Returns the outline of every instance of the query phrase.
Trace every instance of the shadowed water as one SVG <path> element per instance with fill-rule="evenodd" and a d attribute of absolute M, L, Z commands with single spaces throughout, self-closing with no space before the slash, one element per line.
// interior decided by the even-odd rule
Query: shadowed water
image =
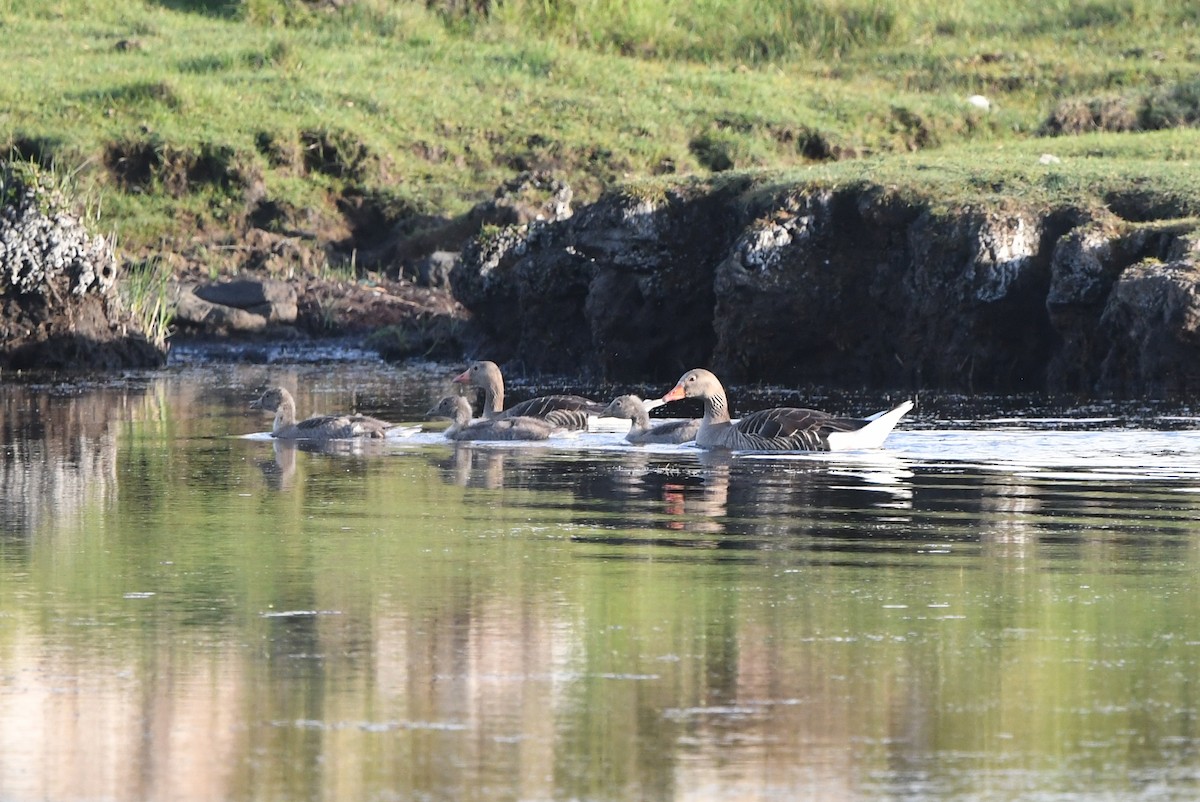
<path fill-rule="evenodd" d="M 11 380 L 0 388 L 0 800 L 711 800 L 874 799 L 1059 800 L 1195 799 L 1200 787 L 1200 426 L 1187 407 L 1048 406 L 1012 398 L 972 408 L 964 399 L 927 399 L 877 453 L 714 456 L 689 447 L 627 448 L 616 434 L 579 434 L 533 445 L 449 445 L 437 433 L 402 431 L 384 443 L 295 448 L 262 436 L 270 421 L 246 407 L 266 383 L 296 389 L 301 415 L 352 408 L 390 420 L 415 421 L 448 387 L 456 366 L 401 370 L 374 363 L 195 365 L 92 382 Z M 813 403 L 843 414 L 870 414 L 897 399 L 824 398 Z"/>

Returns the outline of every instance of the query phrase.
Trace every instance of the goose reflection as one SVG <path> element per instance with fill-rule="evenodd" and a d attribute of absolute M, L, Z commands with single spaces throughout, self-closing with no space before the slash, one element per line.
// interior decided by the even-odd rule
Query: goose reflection
<path fill-rule="evenodd" d="M 595 521 L 609 529 L 615 528 L 639 531 L 692 532 L 717 535 L 723 532 L 728 494 L 728 466 L 710 473 L 690 460 L 680 460 L 637 449 L 623 455 L 615 465 L 607 466 L 602 482 L 593 482 L 588 490 L 599 515 Z"/>
<path fill-rule="evenodd" d="M 289 490 L 294 484 L 296 469 L 296 441 L 285 441 L 277 440 L 272 443 L 273 449 L 273 460 L 261 460 L 258 465 L 268 487 L 277 491 Z"/>
<path fill-rule="evenodd" d="M 493 490 L 503 489 L 505 485 L 506 461 L 508 453 L 502 449 L 484 448 L 477 447 L 468 442 L 455 442 L 449 458 L 438 458 L 432 461 L 440 470 L 445 481 L 457 486 Z"/>
<path fill-rule="evenodd" d="M 297 451 L 332 458 L 344 458 L 337 463 L 345 470 L 338 472 L 350 475 L 365 476 L 369 469 L 366 461 L 360 458 L 374 454 L 383 453 L 379 441 L 348 440 L 317 441 L 280 439 L 272 441 L 272 458 L 257 461 L 258 467 L 268 488 L 275 491 L 287 491 L 295 487 L 297 472 Z"/>
<path fill-rule="evenodd" d="M 730 490 L 730 460 L 727 454 L 705 454 L 701 459 L 702 464 L 706 463 L 701 482 L 666 481 L 662 488 L 664 511 L 668 517 L 665 526 L 669 531 L 686 531 L 704 534 L 721 534 L 725 532 Z"/>
<path fill-rule="evenodd" d="M 533 491 L 506 499 L 505 505 L 520 505 L 532 520 L 544 521 L 548 527 L 560 526 L 567 510 L 574 540 L 619 545 L 650 545 L 737 550 L 812 549 L 814 537 L 824 540 L 823 548 L 838 550 L 903 524 L 912 508 L 912 469 L 898 457 L 882 454 L 790 457 L 774 455 L 736 455 L 720 451 L 627 449 L 620 452 L 552 449 L 456 443 L 450 452 L 432 458 L 444 481 L 463 487 Z"/>
<path fill-rule="evenodd" d="M 871 455 L 849 458 L 749 458 L 721 452 L 700 452 L 681 458 L 640 452 L 624 456 L 616 469 L 610 471 L 606 491 L 612 502 L 593 522 L 607 531 L 596 536 L 580 536 L 587 540 L 629 544 L 642 543 L 726 549 L 809 549 L 813 537 L 848 542 L 870 536 L 879 528 L 893 528 L 907 519 L 912 505 L 912 472 L 904 462 L 893 457 Z M 626 534 L 611 535 L 613 529 L 625 530 Z"/>
<path fill-rule="evenodd" d="M 609 466 L 604 475 L 605 481 L 596 483 L 590 491 L 596 513 L 594 517 L 585 510 L 581 516 L 582 522 L 604 527 L 604 534 L 576 536 L 575 540 L 623 545 L 654 544 L 660 545 L 715 548 L 721 545 L 719 537 L 725 533 L 730 484 L 730 457 L 726 454 L 697 452 L 682 458 L 638 450 L 623 455 L 617 464 Z M 680 538 L 680 534 L 700 536 Z M 624 534 L 610 534 L 614 529 Z"/>

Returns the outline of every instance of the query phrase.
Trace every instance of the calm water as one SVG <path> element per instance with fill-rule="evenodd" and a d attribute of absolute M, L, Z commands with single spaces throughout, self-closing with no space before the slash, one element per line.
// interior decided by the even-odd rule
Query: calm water
<path fill-rule="evenodd" d="M 903 423 L 883 452 L 857 455 L 717 458 L 685 447 L 637 451 L 602 433 L 528 446 L 451 446 L 426 433 L 357 449 L 297 451 L 252 435 L 268 425 L 245 406 L 266 381 L 299 388 L 301 414 L 351 407 L 399 420 L 413 420 L 443 392 L 456 366 L 404 372 L 374 363 L 176 367 L 87 383 L 8 381 L 0 387 L 3 428 L 0 503 L 0 800 L 1060 800 L 1195 799 L 1200 793 L 1200 428 L 1187 409 L 1046 408 L 1016 404 L 993 413 L 934 398 Z M 867 414 L 895 399 L 866 399 L 836 411 Z"/>

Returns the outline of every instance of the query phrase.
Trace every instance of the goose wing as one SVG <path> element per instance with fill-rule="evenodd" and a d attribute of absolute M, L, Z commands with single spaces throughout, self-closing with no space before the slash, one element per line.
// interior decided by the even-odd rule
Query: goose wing
<path fill-rule="evenodd" d="M 642 434 L 642 442 L 648 442 L 678 444 L 689 442 L 695 439 L 700 425 L 700 419 L 682 419 L 662 422 L 655 425 Z"/>
<path fill-rule="evenodd" d="M 393 424 L 368 416 L 356 415 L 351 418 L 350 424 L 353 434 L 349 436 L 377 438 L 385 437 L 388 430 L 393 428 Z"/>
<path fill-rule="evenodd" d="M 320 416 L 314 416 L 298 422 L 295 425 L 296 430 L 303 433 L 315 433 L 338 426 L 339 427 L 345 423 L 345 416 L 331 415 L 324 415 Z"/>
<path fill-rule="evenodd" d="M 790 441 L 798 448 L 810 450 L 825 450 L 829 433 L 853 431 L 865 427 L 867 420 L 839 417 L 817 410 L 784 407 L 764 410 L 748 414 L 734 424 L 734 428 L 745 435 L 773 442 Z"/>
<path fill-rule="evenodd" d="M 505 411 L 500 419 L 516 417 L 532 417 L 548 421 L 557 427 L 572 430 L 587 430 L 589 417 L 598 416 L 604 411 L 605 405 L 580 396 L 572 395 L 549 395 L 535 398 L 517 404 Z"/>
<path fill-rule="evenodd" d="M 546 440 L 557 428 L 546 420 L 524 416 L 478 421 L 461 429 L 453 438 L 457 440 Z"/>
<path fill-rule="evenodd" d="M 585 414 L 598 415 L 604 410 L 605 405 L 577 395 L 547 395 L 521 402 L 504 411 L 504 417 L 528 416 L 542 418 L 555 411 L 561 411 L 581 412 Z"/>
<path fill-rule="evenodd" d="M 336 439 L 360 437 L 369 437 L 376 438 L 385 436 L 385 432 L 392 425 L 383 421 L 363 415 L 325 415 L 312 417 L 299 422 L 295 426 L 296 434 L 302 438 L 306 437 Z"/>

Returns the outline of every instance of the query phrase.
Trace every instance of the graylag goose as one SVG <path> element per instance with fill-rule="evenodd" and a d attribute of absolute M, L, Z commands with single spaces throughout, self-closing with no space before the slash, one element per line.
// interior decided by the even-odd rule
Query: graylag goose
<path fill-rule="evenodd" d="M 496 441 L 545 440 L 561 428 L 546 420 L 525 416 L 513 416 L 495 419 L 481 419 L 471 423 L 472 413 L 470 404 L 463 396 L 446 396 L 427 412 L 426 418 L 443 418 L 451 420 L 451 426 L 445 430 L 446 438 L 458 441 Z"/>
<path fill-rule="evenodd" d="M 735 421 L 731 421 L 725 390 L 715 375 L 705 369 L 694 369 L 685 373 L 674 387 L 661 398 L 665 403 L 686 398 L 701 398 L 704 402 L 704 413 L 696 437 L 696 446 L 709 449 L 768 451 L 839 451 L 880 447 L 901 417 L 914 405 L 908 400 L 897 407 L 870 419 L 837 417 L 821 411 L 797 408 L 773 408 L 751 413 Z"/>
<path fill-rule="evenodd" d="M 520 416 L 544 419 L 563 429 L 584 430 L 588 429 L 588 418 L 598 416 L 604 410 L 604 405 L 576 395 L 550 395 L 538 397 L 519 403 L 508 409 L 504 409 L 504 384 L 501 372 L 497 365 L 490 361 L 476 361 L 452 381 L 483 389 L 485 395 L 483 417 L 489 420 Z"/>
<path fill-rule="evenodd" d="M 359 438 L 384 438 L 388 429 L 394 425 L 372 417 L 357 414 L 327 415 L 316 416 L 297 422 L 295 401 L 289 391 L 281 387 L 274 387 L 265 391 L 261 397 L 251 402 L 250 408 L 274 412 L 272 434 L 275 438 L 295 440 L 325 440 Z"/>
<path fill-rule="evenodd" d="M 623 395 L 616 398 L 602 411 L 601 416 L 627 419 L 631 421 L 631 427 L 625 438 L 629 442 L 635 444 L 679 444 L 693 441 L 701 424 L 701 420 L 681 420 L 665 421 L 651 426 L 646 403 L 636 395 Z M 660 402 L 652 402 L 657 406 Z"/>

